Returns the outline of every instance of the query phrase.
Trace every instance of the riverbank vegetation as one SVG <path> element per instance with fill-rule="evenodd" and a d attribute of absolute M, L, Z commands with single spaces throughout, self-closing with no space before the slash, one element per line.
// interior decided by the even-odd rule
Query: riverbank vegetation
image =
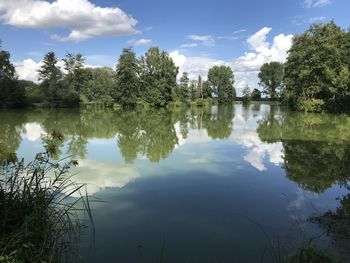
<path fill-rule="evenodd" d="M 277 98 L 295 110 L 321 112 L 350 113 L 350 32 L 342 29 L 333 22 L 326 24 L 319 24 L 313 25 L 303 33 L 294 37 L 291 49 L 289 49 L 287 61 L 283 64 L 275 62 L 268 63 L 263 65 L 259 74 L 260 84 L 264 89 L 264 93 L 269 95 L 272 98 Z"/>
<path fill-rule="evenodd" d="M 216 97 L 219 103 L 225 103 L 232 102 L 235 96 L 233 72 L 230 67 L 216 66 L 209 70 L 208 81 L 202 81 L 202 77 L 198 75 L 198 80 L 189 80 L 187 73 L 183 73 L 179 85 L 177 81 L 178 69 L 167 52 L 161 50 L 157 47 L 151 47 L 144 56 L 138 58 L 131 48 L 124 48 L 115 69 L 107 68 L 85 68 L 85 58 L 80 54 L 68 54 L 62 60 L 64 64 L 64 71 L 58 65 L 59 60 L 53 51 L 46 54 L 38 74 L 39 84 L 17 79 L 14 65 L 10 61 L 10 54 L 6 51 L 1 51 L 1 62 L 2 72 L 0 84 L 1 93 L 0 102 L 3 107 L 13 108 L 31 105 L 46 107 L 76 107 L 81 104 L 90 105 L 98 104 L 108 107 L 115 105 L 130 108 L 139 105 L 148 105 L 152 107 L 164 107 L 170 104 L 177 105 L 188 105 L 193 103 L 199 107 L 212 101 L 207 99 Z"/>
<path fill-rule="evenodd" d="M 29 105 L 56 107 L 74 107 L 83 104 L 96 104 L 110 107 L 114 105 L 125 107 L 134 107 L 138 105 L 148 105 L 154 107 L 164 107 L 171 104 L 176 106 L 191 105 L 201 106 L 214 100 L 221 104 L 231 103 L 237 97 L 234 85 L 234 73 L 229 66 L 215 66 L 208 70 L 208 76 L 200 76 L 196 79 L 191 80 L 187 72 L 183 72 L 181 76 L 178 76 L 179 70 L 167 52 L 161 50 L 157 47 L 151 47 L 144 55 L 138 58 L 131 48 L 124 48 L 114 69 L 108 68 L 86 68 L 85 59 L 81 54 L 68 54 L 62 60 L 64 64 L 64 70 L 57 65 L 59 61 L 54 52 L 50 52 L 45 55 L 41 68 L 38 73 L 39 83 L 30 82 L 17 79 L 14 65 L 10 61 L 10 54 L 6 51 L 0 51 L 0 91 L 0 102 L 2 107 L 19 107 Z M 313 25 L 303 33 L 294 37 L 292 45 L 285 63 L 273 62 L 263 64 L 258 75 L 261 92 L 256 86 L 252 89 L 248 87 L 243 89 L 242 96 L 238 99 L 246 103 L 252 100 L 261 100 L 261 94 L 268 100 L 279 101 L 290 106 L 293 110 L 325 112 L 350 113 L 350 32 L 337 26 L 334 22 Z"/>
<path fill-rule="evenodd" d="M 91 220 L 88 198 L 82 192 L 84 185 L 80 185 L 73 182 L 69 173 L 70 167 L 78 164 L 73 160 L 67 161 L 63 160 L 55 162 L 51 160 L 51 155 L 56 153 L 57 149 L 56 143 L 63 140 L 62 136 L 56 131 L 46 137 L 46 151 L 38 154 L 32 162 L 25 164 L 24 159 L 18 159 L 15 153 L 10 151 L 1 141 L 0 146 L 0 262 L 12 263 L 23 262 L 75 262 L 79 256 L 78 247 L 81 231 L 87 223 L 82 220 L 84 215 Z"/>

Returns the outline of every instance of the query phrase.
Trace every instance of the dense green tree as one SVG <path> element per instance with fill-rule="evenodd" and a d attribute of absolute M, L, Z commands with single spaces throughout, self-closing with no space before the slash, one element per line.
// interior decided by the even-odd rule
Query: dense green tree
<path fill-rule="evenodd" d="M 213 93 L 213 91 L 209 82 L 210 81 L 204 81 L 202 85 L 203 98 L 211 98 Z"/>
<path fill-rule="evenodd" d="M 197 81 L 193 80 L 191 82 L 190 80 L 189 89 L 189 93 L 190 99 L 191 101 L 195 101 L 199 96 L 198 84 Z"/>
<path fill-rule="evenodd" d="M 261 98 L 261 91 L 255 88 L 254 89 L 251 94 L 251 99 L 254 100 L 260 100 Z"/>
<path fill-rule="evenodd" d="M 19 107 L 25 105 L 25 90 L 23 86 L 19 85 L 14 65 L 10 61 L 10 53 L 6 51 L 1 50 L 0 53 L 0 108 L 5 107 Z"/>
<path fill-rule="evenodd" d="M 42 81 L 41 86 L 44 90 L 45 93 L 52 104 L 57 107 L 60 106 L 60 97 L 62 86 L 61 80 L 63 75 L 60 69 L 57 64 L 58 60 L 56 57 L 54 52 L 50 52 L 45 55 L 43 60 L 43 64 L 38 72 L 38 79 Z"/>
<path fill-rule="evenodd" d="M 203 91 L 203 83 L 201 75 L 198 76 L 197 88 L 199 93 L 199 97 L 202 99 L 204 98 Z"/>
<path fill-rule="evenodd" d="M 23 80 L 19 80 L 18 82 L 21 87 L 25 90 L 26 95 L 26 99 L 28 103 L 39 103 L 45 100 L 46 98 L 44 93 L 42 89 L 39 84 L 32 82 L 34 81 Z"/>
<path fill-rule="evenodd" d="M 173 100 L 173 95 L 174 91 L 177 87 L 176 76 L 177 78 L 178 70 L 168 53 L 164 51 L 160 51 L 158 47 L 151 47 L 141 59 L 142 73 L 141 78 L 142 82 L 143 94 L 144 99 L 150 104 L 157 107 L 161 107 L 166 106 L 169 102 Z"/>
<path fill-rule="evenodd" d="M 117 86 L 116 81 L 116 73 L 113 69 L 104 67 L 106 68 L 87 68 L 83 69 L 82 74 L 83 81 L 82 82 L 82 86 L 81 95 L 84 102 L 93 103 L 100 103 L 106 106 L 112 106 L 114 102 L 113 96 L 116 96 L 117 92 L 116 90 Z"/>
<path fill-rule="evenodd" d="M 263 87 L 263 93 L 270 96 L 271 99 L 274 99 L 279 98 L 282 91 L 283 86 L 284 66 L 282 63 L 276 62 L 269 62 L 271 63 L 266 63 L 262 66 L 258 75 L 259 79 L 260 80 L 259 85 Z"/>
<path fill-rule="evenodd" d="M 215 66 L 210 69 L 209 68 L 208 76 L 208 80 L 212 89 L 214 93 L 218 98 L 219 103 L 232 103 L 235 97 L 235 90 L 233 86 L 234 81 L 234 77 L 233 72 L 231 68 L 226 66 Z"/>
<path fill-rule="evenodd" d="M 124 48 L 119 58 L 118 63 L 116 67 L 116 79 L 117 91 L 114 95 L 114 99 L 120 104 L 124 107 L 132 107 L 136 105 L 137 101 L 140 96 L 139 66 L 138 61 L 135 54 L 132 49 L 128 48 Z"/>
<path fill-rule="evenodd" d="M 245 103 L 249 102 L 251 99 L 251 91 L 249 86 L 248 85 L 244 87 L 242 91 L 242 96 L 244 104 Z"/>
<path fill-rule="evenodd" d="M 188 74 L 187 72 L 183 72 L 178 88 L 178 92 L 177 96 L 181 102 L 186 103 L 188 103 L 189 99 L 189 79 Z"/>
<path fill-rule="evenodd" d="M 350 66 L 349 51 L 350 43 L 349 32 L 344 31 L 333 22 L 326 24 L 321 24 L 313 25 L 306 31 L 302 34 L 294 37 L 292 46 L 289 53 L 285 68 L 285 76 L 284 80 L 286 87 L 285 95 L 288 101 L 295 109 L 323 111 L 324 110 L 338 112 L 350 112 Z"/>
<path fill-rule="evenodd" d="M 70 88 L 76 91 L 78 95 L 79 99 L 80 97 L 81 90 L 83 86 L 83 77 L 84 73 L 83 72 L 85 61 L 85 59 L 82 54 L 78 53 L 78 54 L 67 53 L 65 58 L 63 59 L 64 63 L 64 69 L 68 72 L 65 77 L 65 79 L 68 83 L 65 84 L 71 86 Z"/>

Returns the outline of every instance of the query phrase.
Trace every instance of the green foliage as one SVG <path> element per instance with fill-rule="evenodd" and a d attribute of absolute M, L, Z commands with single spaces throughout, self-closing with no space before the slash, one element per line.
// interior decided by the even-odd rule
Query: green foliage
<path fill-rule="evenodd" d="M 343 116 L 335 116 L 323 114 L 287 113 L 280 117 L 276 118 L 273 111 L 260 122 L 257 131 L 261 140 L 269 143 L 282 142 L 284 150 L 284 166 L 287 178 L 298 183 L 301 188 L 317 193 L 322 193 L 336 183 L 344 186 L 349 178 L 350 162 L 350 118 Z"/>
<path fill-rule="evenodd" d="M 193 80 L 190 82 L 189 89 L 189 93 L 190 99 L 191 101 L 195 101 L 199 96 L 198 84 L 197 81 Z"/>
<path fill-rule="evenodd" d="M 113 96 L 118 103 L 124 107 L 133 107 L 135 106 L 140 95 L 140 81 L 138 76 L 139 74 L 139 67 L 137 59 L 135 53 L 129 48 L 123 49 L 123 50 L 118 62 L 116 69 L 116 85 L 117 87 L 116 92 Z"/>
<path fill-rule="evenodd" d="M 209 82 L 208 81 L 204 81 L 202 84 L 203 99 L 204 98 L 212 98 L 212 95 L 213 91 Z"/>
<path fill-rule="evenodd" d="M 198 97 L 202 99 L 204 99 L 203 88 L 203 83 L 201 75 L 199 75 L 198 78 L 197 83 Z"/>
<path fill-rule="evenodd" d="M 183 103 L 187 104 L 189 101 L 189 79 L 188 74 L 187 72 L 183 72 L 183 74 L 180 80 L 180 84 L 178 86 L 177 98 Z"/>
<path fill-rule="evenodd" d="M 174 89 L 175 91 L 177 87 L 176 77 L 178 73 L 178 69 L 175 65 L 173 61 L 170 57 L 168 53 L 164 51 L 160 51 L 158 47 L 151 47 L 141 59 L 141 78 L 142 96 L 146 102 L 153 106 L 158 107 L 162 107 L 166 106 L 169 102 L 173 100 Z"/>
<path fill-rule="evenodd" d="M 118 117 L 115 123 L 118 130 L 117 141 L 121 152 L 124 157 L 126 162 L 132 162 L 136 159 L 138 154 L 145 156 L 152 162 L 158 162 L 162 159 L 166 158 L 173 150 L 178 141 L 174 125 L 175 123 L 170 113 L 167 109 L 160 109 L 158 110 L 150 109 L 148 110 L 144 110 L 124 111 L 118 112 Z"/>
<path fill-rule="evenodd" d="M 23 160 L 14 160 L 0 164 L 0 175 L 1 179 L 0 184 L 0 262 L 70 262 L 77 259 L 78 243 L 80 232 L 85 223 L 78 215 L 85 211 L 91 220 L 91 214 L 89 210 L 88 200 L 80 192 L 83 186 L 72 182 L 68 173 L 71 166 L 77 165 L 76 161 L 72 160 L 66 163 L 52 162 L 49 157 L 50 151 L 37 154 L 33 161 L 26 165 Z M 67 201 L 73 194 L 78 197 L 71 201 Z M 82 208 L 76 207 L 81 202 Z M 53 137 L 59 134 L 55 133 Z"/>
<path fill-rule="evenodd" d="M 206 101 L 204 99 L 200 98 L 199 98 L 195 101 L 195 105 L 198 107 L 203 107 L 205 105 Z"/>
<path fill-rule="evenodd" d="M 223 104 L 232 103 L 235 97 L 235 90 L 233 86 L 234 81 L 234 77 L 233 72 L 231 68 L 226 66 L 215 66 L 210 69 L 209 68 L 208 76 L 208 80 L 209 84 L 212 89 L 214 94 L 218 97 L 218 101 Z"/>
<path fill-rule="evenodd" d="M 268 63 L 265 63 L 261 68 L 258 76 L 260 81 L 259 85 L 263 87 L 263 93 L 268 95 L 273 99 L 279 98 L 282 91 L 283 86 L 284 66 L 282 63 L 276 62 L 272 62 Z"/>
<path fill-rule="evenodd" d="M 350 71 L 349 50 L 350 42 L 349 33 L 343 30 L 332 22 L 327 24 L 320 24 L 311 26 L 307 31 L 293 38 L 293 44 L 288 57 L 285 68 L 285 82 L 286 88 L 285 97 L 292 107 L 299 110 L 304 108 L 303 103 L 309 103 L 311 99 L 323 100 L 324 104 L 316 106 L 316 110 L 320 111 L 319 107 L 323 110 L 335 112 L 350 112 Z"/>
<path fill-rule="evenodd" d="M 10 61 L 10 53 L 6 51 L 0 51 L 0 108 L 5 107 L 19 107 L 24 106 L 26 102 L 25 97 L 25 90 L 18 82 L 16 74 L 14 65 Z"/>
<path fill-rule="evenodd" d="M 68 72 L 65 76 L 65 80 L 69 86 L 71 90 L 74 90 L 78 95 L 79 100 L 80 98 L 80 94 L 81 90 L 83 87 L 83 76 L 84 78 L 83 70 L 85 62 L 85 59 L 81 53 L 75 54 L 67 53 L 66 58 L 63 59 L 65 65 L 64 67 L 67 72 Z"/>
<path fill-rule="evenodd" d="M 260 100 L 261 98 L 261 91 L 255 88 L 254 88 L 251 94 L 251 99 L 254 100 Z"/>
<path fill-rule="evenodd" d="M 217 108 L 217 112 L 205 111 L 204 110 L 203 119 L 203 127 L 207 129 L 208 136 L 209 136 L 214 139 L 225 139 L 229 137 L 231 135 L 233 128 L 234 109 L 232 104 L 229 104 L 225 105 L 219 105 Z"/>
<path fill-rule="evenodd" d="M 308 99 L 306 100 L 298 101 L 297 107 L 300 111 L 313 112 L 322 112 L 324 109 L 325 102 L 321 99 Z"/>
<path fill-rule="evenodd" d="M 84 103 L 100 103 L 106 106 L 112 106 L 114 102 L 113 96 L 115 95 L 116 91 L 116 73 L 110 68 L 85 68 L 82 72 L 83 78 L 83 83 L 81 91 L 81 95 Z"/>
<path fill-rule="evenodd" d="M 251 93 L 250 88 L 251 87 L 247 86 L 242 90 L 242 94 L 243 102 L 245 103 L 249 102 L 251 99 Z"/>
<path fill-rule="evenodd" d="M 19 80 L 19 85 L 24 88 L 26 94 L 26 98 L 29 104 L 30 103 L 40 103 L 47 99 L 41 87 L 35 83 L 31 81 L 21 80 Z"/>
<path fill-rule="evenodd" d="M 59 67 L 57 66 L 58 60 L 56 57 L 54 52 L 49 52 L 44 56 L 43 64 L 38 72 L 38 79 L 42 81 L 41 86 L 45 94 L 50 102 L 54 107 L 58 107 L 62 106 L 62 100 L 61 95 L 65 95 L 65 92 L 61 89 L 63 89 L 62 80 L 63 75 Z"/>

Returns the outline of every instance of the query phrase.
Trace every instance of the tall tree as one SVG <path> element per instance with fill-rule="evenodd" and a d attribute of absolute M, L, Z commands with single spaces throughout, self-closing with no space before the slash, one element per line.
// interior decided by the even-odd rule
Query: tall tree
<path fill-rule="evenodd" d="M 198 92 L 198 84 L 196 80 L 192 80 L 191 82 L 190 80 L 189 91 L 190 99 L 191 101 L 195 101 L 198 97 L 199 93 Z"/>
<path fill-rule="evenodd" d="M 309 29 L 302 34 L 294 37 L 293 42 L 286 64 L 285 73 L 286 95 L 292 106 L 298 109 L 306 108 L 312 110 L 320 107 L 316 107 L 315 102 L 322 108 L 318 110 L 325 110 L 339 112 L 350 112 L 350 61 L 349 57 L 350 53 L 350 41 L 349 32 L 344 31 L 333 22 L 325 24 L 312 25 Z M 304 107 L 308 105 L 312 107 Z"/>
<path fill-rule="evenodd" d="M 171 58 L 168 53 L 164 51 L 160 51 L 158 47 L 151 47 L 141 59 L 142 71 L 142 83 L 143 91 L 146 101 L 152 105 L 158 107 L 166 106 L 169 102 L 173 100 L 173 96 L 174 90 L 177 86 L 176 78 L 178 73 L 178 69 Z"/>
<path fill-rule="evenodd" d="M 234 82 L 234 76 L 233 72 L 231 68 L 226 66 L 215 66 L 210 69 L 209 68 L 208 76 L 208 80 L 212 89 L 214 93 L 218 98 L 219 103 L 232 103 L 234 99 L 236 94 L 235 90 L 233 86 Z"/>
<path fill-rule="evenodd" d="M 211 98 L 212 96 L 213 91 L 209 82 L 210 81 L 204 81 L 202 85 L 202 88 L 203 98 Z"/>
<path fill-rule="evenodd" d="M 198 78 L 198 82 L 197 82 L 199 93 L 201 99 L 203 99 L 203 84 L 201 75 L 199 75 Z"/>
<path fill-rule="evenodd" d="M 187 72 L 183 72 L 178 89 L 178 96 L 181 102 L 186 103 L 188 103 L 189 99 L 189 79 L 188 74 Z"/>
<path fill-rule="evenodd" d="M 83 81 L 83 70 L 85 62 L 85 59 L 83 55 L 79 53 L 77 54 L 67 53 L 65 58 L 63 59 L 64 63 L 64 67 L 67 72 L 66 79 L 68 83 L 68 85 L 71 85 L 73 89 L 77 92 L 79 98 L 82 87 Z"/>
<path fill-rule="evenodd" d="M 118 61 L 116 68 L 116 84 L 117 88 L 114 97 L 123 107 L 131 107 L 135 106 L 140 95 L 139 67 L 138 61 L 135 54 L 131 48 L 125 48 L 122 52 Z"/>
<path fill-rule="evenodd" d="M 10 61 L 10 53 L 6 51 L 1 50 L 0 53 L 0 107 L 19 107 L 25 105 L 25 89 L 19 85 L 14 65 Z"/>
<path fill-rule="evenodd" d="M 246 85 L 244 89 L 243 87 L 242 94 L 243 102 L 249 102 L 251 98 L 251 91 L 249 86 L 247 84 L 247 87 Z"/>
<path fill-rule="evenodd" d="M 259 85 L 263 87 L 263 93 L 268 95 L 273 99 L 280 97 L 283 85 L 284 66 L 282 63 L 276 62 L 269 62 L 271 63 L 266 63 L 261 66 L 260 72 L 258 76 L 260 81 Z"/>
<path fill-rule="evenodd" d="M 45 55 L 45 56 L 43 60 L 43 64 L 39 70 L 38 73 L 38 79 L 42 81 L 41 85 L 44 89 L 45 92 L 49 99 L 54 105 L 55 106 L 60 106 L 60 90 L 62 86 L 60 82 L 62 79 L 62 73 L 60 69 L 57 64 L 58 63 L 58 59 L 56 57 L 54 52 L 50 52 Z"/>

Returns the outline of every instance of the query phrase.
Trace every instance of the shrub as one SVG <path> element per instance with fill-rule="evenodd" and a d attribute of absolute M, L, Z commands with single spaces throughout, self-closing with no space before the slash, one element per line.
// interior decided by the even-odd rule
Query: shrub
<path fill-rule="evenodd" d="M 303 100 L 298 102 L 297 107 L 297 109 L 301 111 L 312 112 L 321 112 L 324 110 L 325 102 L 321 99 L 309 99 L 307 100 Z"/>

